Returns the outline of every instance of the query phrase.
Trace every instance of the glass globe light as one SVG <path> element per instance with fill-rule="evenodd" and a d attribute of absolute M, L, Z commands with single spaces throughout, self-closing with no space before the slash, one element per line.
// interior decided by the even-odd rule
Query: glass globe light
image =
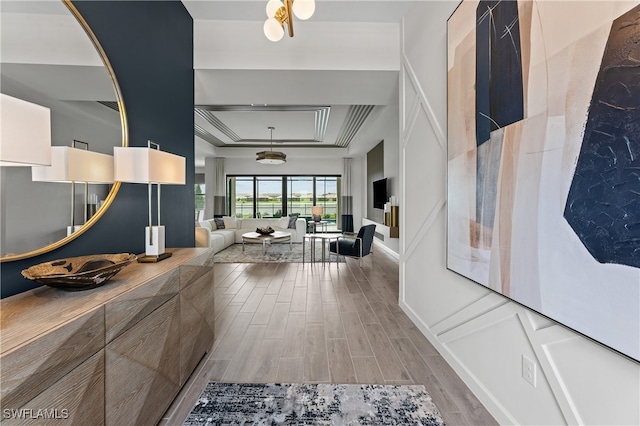
<path fill-rule="evenodd" d="M 279 0 L 271 0 L 267 3 L 266 8 L 266 13 L 268 18 L 273 18 L 280 7 L 283 7 L 283 3 Z"/>
<path fill-rule="evenodd" d="M 313 14 L 315 10 L 315 0 L 294 0 L 293 5 L 293 13 L 301 20 L 306 20 L 310 18 Z"/>
<path fill-rule="evenodd" d="M 282 39 L 284 34 L 284 30 L 281 25 L 275 18 L 271 17 L 265 21 L 263 29 L 266 37 L 271 41 L 276 42 Z"/>

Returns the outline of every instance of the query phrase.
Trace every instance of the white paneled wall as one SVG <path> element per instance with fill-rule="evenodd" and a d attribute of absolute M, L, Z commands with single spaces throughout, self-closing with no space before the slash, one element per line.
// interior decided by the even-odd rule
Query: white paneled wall
<path fill-rule="evenodd" d="M 401 306 L 501 424 L 555 424 L 640 425 L 640 365 L 540 315 L 446 269 L 446 102 L 446 21 L 459 2 L 420 2 L 404 19 L 402 29 L 402 56 L 400 78 L 400 144 L 401 214 L 400 301 Z M 537 365 L 537 380 L 535 388 L 522 378 L 522 356 L 532 359 Z"/>

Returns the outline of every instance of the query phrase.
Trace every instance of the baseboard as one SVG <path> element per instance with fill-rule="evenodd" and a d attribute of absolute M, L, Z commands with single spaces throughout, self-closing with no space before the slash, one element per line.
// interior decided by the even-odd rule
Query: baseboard
<path fill-rule="evenodd" d="M 374 244 L 376 249 L 381 248 L 394 258 L 399 261 L 399 253 L 397 253 L 390 248 L 379 242 L 374 239 L 373 244 Z"/>

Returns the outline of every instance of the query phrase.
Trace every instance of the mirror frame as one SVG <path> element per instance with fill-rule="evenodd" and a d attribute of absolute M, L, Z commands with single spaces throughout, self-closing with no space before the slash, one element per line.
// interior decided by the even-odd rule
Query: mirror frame
<path fill-rule="evenodd" d="M 128 146 L 128 131 L 125 107 L 122 98 L 122 94 L 113 69 L 109 61 L 107 56 L 95 35 L 80 13 L 73 4 L 72 0 L 61 0 L 82 27 L 96 49 L 104 64 L 115 91 L 120 116 L 122 136 L 122 147 Z M 0 257 L 0 263 L 21 260 L 40 255 L 57 249 L 72 241 L 90 229 L 92 225 L 98 221 L 111 205 L 117 194 L 120 188 L 121 182 L 114 182 L 114 183 L 102 206 L 97 211 L 86 223 L 75 232 L 64 238 L 41 248 L 20 254 L 16 254 Z"/>

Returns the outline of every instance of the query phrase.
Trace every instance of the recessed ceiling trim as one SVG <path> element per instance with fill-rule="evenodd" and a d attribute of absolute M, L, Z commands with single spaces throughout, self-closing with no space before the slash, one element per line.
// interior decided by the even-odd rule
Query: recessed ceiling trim
<path fill-rule="evenodd" d="M 206 121 L 228 137 L 235 144 L 257 143 L 262 144 L 269 143 L 270 139 L 243 139 L 234 132 L 217 117 L 212 113 L 217 111 L 222 112 L 314 112 L 314 139 L 273 139 L 274 143 L 292 144 L 313 143 L 323 142 L 326 134 L 331 106 L 289 105 L 199 105 L 195 107 L 195 112 Z"/>
<path fill-rule="evenodd" d="M 347 147 L 356 135 L 374 107 L 373 105 L 351 105 L 348 110 L 347 114 L 336 140 L 336 146 L 343 147 Z"/>
<path fill-rule="evenodd" d="M 194 123 L 194 134 L 202 139 L 215 146 L 220 147 L 225 145 L 221 140 L 217 138 L 199 125 Z"/>
<path fill-rule="evenodd" d="M 325 136 L 328 124 L 330 109 L 330 107 L 321 108 L 315 111 L 315 141 L 323 141 Z"/>
<path fill-rule="evenodd" d="M 209 111 L 220 111 L 229 112 L 240 111 L 244 112 L 249 111 L 283 111 L 287 112 L 292 111 L 314 111 L 318 109 L 330 109 L 330 106 L 304 105 L 255 105 L 198 105 L 194 108 Z"/>
<path fill-rule="evenodd" d="M 315 143 L 299 143 L 288 145 L 287 144 L 287 148 L 312 148 L 316 149 L 321 148 L 343 148 L 332 145 Z M 225 144 L 222 148 L 251 148 L 255 149 L 259 147 L 259 145 L 253 144 Z M 265 147 L 269 147 L 269 141 L 266 142 Z M 274 138 L 274 144 L 277 142 Z"/>
<path fill-rule="evenodd" d="M 240 136 L 235 133 L 218 118 L 208 110 L 206 110 L 196 107 L 195 112 L 206 121 L 228 137 L 233 141 L 237 142 L 241 140 Z"/>

